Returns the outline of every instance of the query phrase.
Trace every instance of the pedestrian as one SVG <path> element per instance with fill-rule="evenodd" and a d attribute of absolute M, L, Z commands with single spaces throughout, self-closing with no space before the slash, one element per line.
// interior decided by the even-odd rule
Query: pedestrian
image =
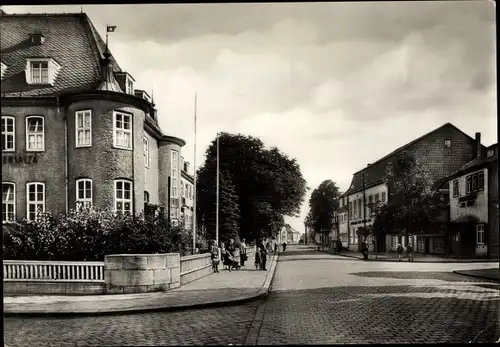
<path fill-rule="evenodd" d="M 227 267 L 229 271 L 231 271 L 229 267 L 228 259 L 228 255 L 227 251 L 223 242 L 220 242 L 220 255 L 223 265 L 225 269 Z"/>
<path fill-rule="evenodd" d="M 407 247 L 408 259 L 409 262 L 413 262 L 412 251 L 413 253 L 413 247 L 411 243 L 409 243 Z"/>
<path fill-rule="evenodd" d="M 261 243 L 260 239 L 258 239 L 256 240 L 255 257 L 255 261 L 254 263 L 256 270 L 260 269 L 261 265 L 260 247 L 260 243 Z"/>
<path fill-rule="evenodd" d="M 268 239 L 267 243 L 266 244 L 266 249 L 268 252 L 268 253 L 272 254 L 273 250 L 273 248 L 270 240 Z"/>
<path fill-rule="evenodd" d="M 236 247 L 233 239 L 229 239 L 229 243 L 227 247 L 227 252 L 228 256 L 227 256 L 229 268 L 229 272 L 230 271 L 234 268 L 235 269 L 239 269 L 239 265 L 236 256 L 238 255 L 239 257 L 239 251 Z"/>
<path fill-rule="evenodd" d="M 274 252 L 277 253 L 278 251 L 278 244 L 275 240 L 274 245 Z"/>
<path fill-rule="evenodd" d="M 260 270 L 262 270 L 267 271 L 266 266 L 267 260 L 267 256 L 268 252 L 265 247 L 263 242 L 260 242 L 259 246 L 258 246 L 260 254 Z"/>
<path fill-rule="evenodd" d="M 220 249 L 217 245 L 215 240 L 211 240 L 211 247 L 210 251 L 212 260 L 212 268 L 214 272 L 215 273 L 219 273 L 218 266 L 220 262 Z"/>
<path fill-rule="evenodd" d="M 397 246 L 398 260 L 400 261 L 402 260 L 403 248 L 401 244 L 398 244 Z"/>
<path fill-rule="evenodd" d="M 286 241 L 284 241 L 282 247 L 283 245 L 283 252 L 285 252 L 286 248 Z"/>
<path fill-rule="evenodd" d="M 247 241 L 243 238 L 240 243 L 240 264 L 242 267 L 245 266 L 245 262 L 248 258 L 247 257 L 247 247 L 245 241 Z"/>
<path fill-rule="evenodd" d="M 363 258 L 365 261 L 368 260 L 368 247 L 366 242 L 364 240 L 361 245 L 361 250 L 363 257 Z"/>

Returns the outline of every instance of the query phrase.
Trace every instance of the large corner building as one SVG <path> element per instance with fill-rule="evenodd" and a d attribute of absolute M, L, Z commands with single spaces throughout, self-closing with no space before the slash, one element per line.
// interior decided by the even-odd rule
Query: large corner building
<path fill-rule="evenodd" d="M 0 17 L 1 53 L 2 191 L 2 221 L 8 221 L 23 218 L 34 219 L 38 209 L 56 214 L 63 213 L 82 204 L 124 213 L 139 214 L 149 204 L 161 206 L 169 210 L 173 221 L 181 219 L 181 181 L 186 179 L 181 156 L 181 149 L 185 144 L 185 140 L 164 134 L 158 124 L 158 113 L 150 97 L 145 91 L 137 89 L 132 75 L 121 69 L 113 55 L 109 51 L 86 14 L 28 14 L 10 15 L 2 13 Z"/>

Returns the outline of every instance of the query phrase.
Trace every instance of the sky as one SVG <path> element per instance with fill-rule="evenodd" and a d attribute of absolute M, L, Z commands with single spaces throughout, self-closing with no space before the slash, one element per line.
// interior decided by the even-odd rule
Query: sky
<path fill-rule="evenodd" d="M 310 189 L 298 218 L 286 218 L 292 227 L 302 232 L 310 192 L 326 179 L 334 180 L 343 192 L 349 187 L 353 173 L 418 137 L 448 122 L 473 137 L 476 132 L 481 132 L 483 145 L 497 143 L 495 7 L 493 1 L 472 1 L 384 2 L 237 4 L 169 4 L 135 5 L 2 6 L 7 13 L 27 13 L 86 12 L 104 39 L 107 24 L 118 26 L 109 36 L 109 47 L 121 67 L 136 79 L 136 88 L 154 92 L 160 125 L 166 134 L 181 137 L 188 142 L 181 152 L 186 161 L 194 162 L 194 94 L 198 94 L 196 167 L 203 163 L 205 151 L 218 132 L 240 133 L 260 138 L 266 146 L 275 146 L 298 162 Z"/>

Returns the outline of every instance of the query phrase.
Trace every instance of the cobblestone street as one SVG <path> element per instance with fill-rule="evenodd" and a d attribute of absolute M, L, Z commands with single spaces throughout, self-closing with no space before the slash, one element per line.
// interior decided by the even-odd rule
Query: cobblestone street
<path fill-rule="evenodd" d="M 148 313 L 129 315 L 67 318 L 5 318 L 4 340 L 8 347 L 24 346 L 167 345 L 238 344 L 385 343 L 394 343 L 481 342 L 496 342 L 500 336 L 498 283 L 451 273 L 454 269 L 491 268 L 494 264 L 432 264 L 365 262 L 317 252 L 300 246 L 291 246 L 290 250 L 280 256 L 271 294 L 266 300 L 238 306 L 164 313 Z"/>

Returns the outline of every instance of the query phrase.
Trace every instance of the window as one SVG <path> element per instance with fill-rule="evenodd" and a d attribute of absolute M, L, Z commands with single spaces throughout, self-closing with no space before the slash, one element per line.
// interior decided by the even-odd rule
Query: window
<path fill-rule="evenodd" d="M 132 214 L 132 182 L 125 180 L 115 180 L 115 212 L 119 214 Z"/>
<path fill-rule="evenodd" d="M 128 149 L 132 149 L 132 115 L 114 111 L 114 146 L 118 148 Z"/>
<path fill-rule="evenodd" d="M 2 183 L 2 222 L 10 222 L 15 220 L 15 203 L 16 199 L 15 194 L 15 183 Z"/>
<path fill-rule="evenodd" d="M 493 149 L 489 149 L 487 152 L 487 157 L 490 157 L 494 155 L 494 150 Z"/>
<path fill-rule="evenodd" d="M 49 84 L 49 75 L 48 62 L 31 62 L 30 70 L 31 72 L 31 83 L 34 84 Z"/>
<path fill-rule="evenodd" d="M 392 247 L 396 247 L 398 244 L 398 237 L 396 236 L 392 236 L 391 241 L 391 243 Z"/>
<path fill-rule="evenodd" d="M 440 238 L 434 238 L 433 243 L 433 247 L 434 251 L 444 251 L 444 239 Z"/>
<path fill-rule="evenodd" d="M 476 173 L 466 176 L 466 193 L 468 194 L 472 192 L 484 190 L 484 173 L 485 172 L 481 171 Z"/>
<path fill-rule="evenodd" d="M 7 69 L 7 65 L 2 62 L 0 63 L 1 65 L 1 76 L 0 78 L 2 78 L 2 80 Z"/>
<path fill-rule="evenodd" d="M 368 215 L 372 215 L 373 213 L 373 208 L 372 210 L 373 204 L 372 206 L 373 202 L 373 195 L 369 195 L 368 200 L 369 205 L 368 206 Z"/>
<path fill-rule="evenodd" d="M 2 151 L 6 152 L 15 150 L 15 118 L 10 116 L 2 116 L 1 119 L 2 123 L 1 136 L 2 147 Z"/>
<path fill-rule="evenodd" d="M 144 201 L 145 203 L 149 203 L 150 201 L 150 196 L 149 192 L 145 191 L 144 194 Z"/>
<path fill-rule="evenodd" d="M 127 85 L 126 87 L 127 91 L 127 95 L 128 94 L 134 95 L 134 88 L 133 81 L 128 75 L 127 79 L 127 83 L 126 81 Z"/>
<path fill-rule="evenodd" d="M 177 197 L 177 180 L 175 177 L 172 181 L 172 197 Z"/>
<path fill-rule="evenodd" d="M 342 203 L 343 201 L 341 197 L 339 200 L 339 207 L 341 208 L 343 206 Z"/>
<path fill-rule="evenodd" d="M 184 186 L 181 182 L 180 189 L 180 196 L 183 197 L 184 197 Z"/>
<path fill-rule="evenodd" d="M 478 245 L 483 245 L 485 240 L 484 235 L 485 231 L 484 228 L 484 224 L 477 224 L 476 227 L 476 240 Z"/>
<path fill-rule="evenodd" d="M 143 145 L 144 159 L 145 167 L 148 168 L 149 168 L 149 142 L 147 138 L 145 136 L 143 139 Z"/>
<path fill-rule="evenodd" d="M 77 179 L 76 182 L 76 208 L 81 209 L 82 207 L 89 208 L 92 206 L 92 179 Z"/>
<path fill-rule="evenodd" d="M 79 111 L 75 112 L 76 136 L 76 147 L 87 147 L 91 146 L 91 110 L 87 110 L 83 111 Z"/>
<path fill-rule="evenodd" d="M 359 218 L 363 218 L 364 216 L 364 211 L 362 211 L 362 200 L 360 199 L 358 199 L 358 207 L 359 213 L 358 211 L 359 215 Z"/>
<path fill-rule="evenodd" d="M 380 201 L 379 193 L 377 193 L 376 192 L 375 197 L 374 199 L 376 203 Z"/>
<path fill-rule="evenodd" d="M 177 170 L 178 168 L 178 152 L 174 150 L 172 150 L 172 169 L 173 169 Z"/>
<path fill-rule="evenodd" d="M 453 196 L 454 197 L 458 197 L 459 195 L 459 189 L 458 180 L 454 180 L 452 184 L 453 184 L 453 190 L 452 188 Z"/>
<path fill-rule="evenodd" d="M 31 116 L 26 118 L 26 151 L 44 151 L 44 118 L 39 116 Z"/>
<path fill-rule="evenodd" d="M 445 139 L 444 142 L 445 148 L 451 148 L 451 139 Z"/>
<path fill-rule="evenodd" d="M 28 220 L 36 220 L 37 215 L 38 211 L 45 212 L 45 183 L 36 182 L 27 183 L 27 212 Z"/>
<path fill-rule="evenodd" d="M 353 208 L 353 218 L 357 218 L 357 205 L 356 201 L 354 201 L 352 202 Z"/>
<path fill-rule="evenodd" d="M 172 180 L 171 189 L 172 189 L 171 196 L 174 198 L 178 198 L 177 194 L 178 185 L 177 187 L 178 162 L 178 151 L 174 150 L 171 150 L 171 178 L 172 176 L 171 182 Z"/>
<path fill-rule="evenodd" d="M 381 202 L 384 203 L 386 202 L 386 192 L 382 192 L 381 195 Z"/>

